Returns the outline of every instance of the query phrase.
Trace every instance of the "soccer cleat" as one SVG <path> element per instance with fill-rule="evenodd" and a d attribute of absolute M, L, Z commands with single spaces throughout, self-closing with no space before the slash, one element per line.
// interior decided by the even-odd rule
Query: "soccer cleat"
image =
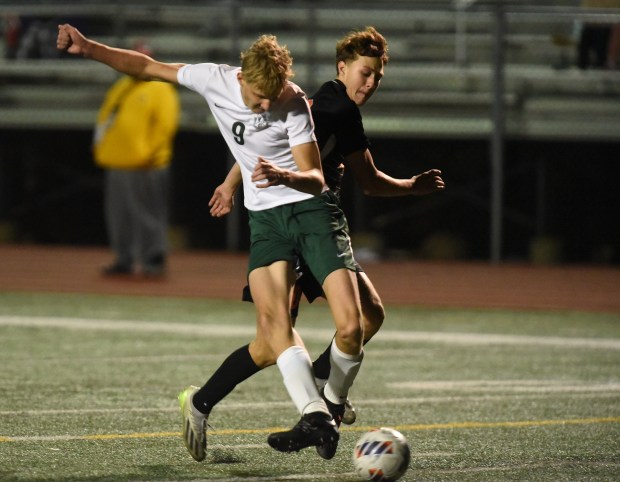
<path fill-rule="evenodd" d="M 356 420 L 356 410 L 353 406 L 348 397 L 345 403 L 345 410 L 342 419 L 342 423 L 348 425 L 349 425 L 353 424 Z"/>
<path fill-rule="evenodd" d="M 178 398 L 182 415 L 184 444 L 191 455 L 196 461 L 203 461 L 206 457 L 206 450 L 207 444 L 206 440 L 207 422 L 207 416 L 200 412 L 194 407 L 192 402 L 194 394 L 200 389 L 195 386 L 190 386 L 179 394 Z"/>
<path fill-rule="evenodd" d="M 326 398 L 324 394 L 324 389 L 321 389 L 319 393 L 325 402 L 330 413 L 335 423 L 337 428 L 339 428 L 342 422 L 345 411 L 345 404 L 335 404 Z M 316 447 L 317 453 L 323 458 L 328 460 L 334 457 L 338 444 L 328 442 L 317 446 Z"/>
<path fill-rule="evenodd" d="M 339 428 L 343 420 L 345 409 L 345 404 L 336 404 L 327 399 L 324 393 L 324 388 L 319 391 L 320 395 L 325 402 L 329 411 L 333 418 L 335 422 L 337 427 Z"/>
<path fill-rule="evenodd" d="M 282 452 L 297 452 L 304 448 L 312 446 L 321 447 L 325 447 L 324 451 L 318 453 L 324 458 L 330 459 L 335 455 L 338 444 L 339 434 L 336 424 L 330 415 L 322 412 L 312 412 L 302 416 L 299 422 L 289 431 L 278 432 L 270 434 L 268 438 L 268 442 L 271 447 Z"/>

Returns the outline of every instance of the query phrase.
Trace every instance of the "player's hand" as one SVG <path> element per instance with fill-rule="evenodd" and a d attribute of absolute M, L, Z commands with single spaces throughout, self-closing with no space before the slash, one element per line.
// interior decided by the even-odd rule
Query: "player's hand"
<path fill-rule="evenodd" d="M 209 202 L 211 216 L 216 217 L 222 217 L 230 213 L 234 205 L 234 191 L 232 191 L 223 184 L 216 188 L 212 197 Z"/>
<path fill-rule="evenodd" d="M 282 184 L 285 177 L 284 174 L 284 170 L 280 169 L 274 164 L 261 157 L 259 157 L 251 179 L 255 183 L 258 188 L 263 188 Z"/>
<path fill-rule="evenodd" d="M 437 169 L 432 169 L 423 173 L 413 177 L 413 182 L 412 191 L 414 195 L 426 195 L 438 191 L 445 190 L 445 183 L 441 176 L 441 171 Z"/>
<path fill-rule="evenodd" d="M 58 25 L 57 48 L 68 52 L 75 55 L 84 54 L 87 41 L 85 37 L 74 27 L 68 24 Z"/>

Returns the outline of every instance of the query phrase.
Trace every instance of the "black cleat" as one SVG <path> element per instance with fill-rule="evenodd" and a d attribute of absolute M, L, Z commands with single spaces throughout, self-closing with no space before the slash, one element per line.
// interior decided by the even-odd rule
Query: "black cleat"
<path fill-rule="evenodd" d="M 316 446 L 318 451 L 319 447 L 326 447 L 318 453 L 324 458 L 331 459 L 335 455 L 338 444 L 339 434 L 336 424 L 330 415 L 320 412 L 314 412 L 304 415 L 299 421 L 290 431 L 278 432 L 270 434 L 268 438 L 268 442 L 271 447 L 282 452 L 297 452 L 305 447 Z"/>
<path fill-rule="evenodd" d="M 343 420 L 343 417 L 345 413 L 345 404 L 334 404 L 324 396 L 324 389 L 320 389 L 320 394 L 326 404 L 328 409 L 332 416 L 337 428 L 339 428 Z M 337 442 L 335 443 L 327 443 L 316 446 L 317 453 L 323 458 L 328 460 L 334 457 L 337 449 Z"/>
<path fill-rule="evenodd" d="M 345 404 L 336 404 L 332 402 L 326 398 L 324 392 L 324 388 L 322 388 L 319 393 L 325 402 L 329 411 L 333 418 L 338 428 L 339 428 L 343 421 L 343 417 L 346 409 Z"/>

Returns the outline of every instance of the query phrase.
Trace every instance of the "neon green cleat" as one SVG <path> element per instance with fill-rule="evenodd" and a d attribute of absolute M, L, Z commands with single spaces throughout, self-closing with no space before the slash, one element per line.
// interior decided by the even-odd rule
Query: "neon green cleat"
<path fill-rule="evenodd" d="M 199 387 L 194 386 L 190 386 L 178 395 L 183 424 L 183 438 L 185 446 L 193 458 L 197 461 L 203 461 L 206 457 L 206 450 L 207 444 L 206 440 L 207 422 L 207 416 L 198 411 L 193 405 L 192 401 L 194 395 L 199 389 Z"/>

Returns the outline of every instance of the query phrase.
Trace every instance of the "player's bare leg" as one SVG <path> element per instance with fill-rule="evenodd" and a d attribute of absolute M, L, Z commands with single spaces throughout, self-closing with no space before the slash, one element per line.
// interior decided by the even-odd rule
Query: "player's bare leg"
<path fill-rule="evenodd" d="M 356 275 L 358 285 L 360 302 L 364 321 L 364 344 L 366 344 L 378 331 L 382 325 L 385 315 L 383 304 L 374 286 L 368 277 L 364 272 L 357 272 Z M 315 361 L 313 364 L 315 371 L 315 381 L 320 389 L 326 384 L 331 367 L 330 366 L 331 344 Z M 355 423 L 357 415 L 356 410 L 351 402 L 348 398 L 345 402 L 345 409 L 342 418 L 342 423 L 349 425 Z"/>
<path fill-rule="evenodd" d="M 368 276 L 363 272 L 357 272 L 356 275 L 363 318 L 364 318 L 364 344 L 368 342 L 380 329 L 385 318 L 385 311 L 380 297 L 374 286 Z"/>
<path fill-rule="evenodd" d="M 302 344 L 298 346 L 290 315 L 290 294 L 294 281 L 294 274 L 290 262 L 278 261 L 268 266 L 253 270 L 249 276 L 250 286 L 257 312 L 257 337 L 250 345 L 250 354 L 259 366 L 268 363 L 275 357 L 286 387 L 301 416 L 299 421 L 291 430 L 269 434 L 268 444 L 276 450 L 286 452 L 298 451 L 308 446 L 330 447 L 328 456 L 320 455 L 330 459 L 335 453 L 339 437 L 338 429 L 324 401 L 319 394 L 314 381 L 310 357 Z"/>
<path fill-rule="evenodd" d="M 321 393 L 335 421 L 339 426 L 342 421 L 349 389 L 352 385 L 360 368 L 363 357 L 362 345 L 363 339 L 363 324 L 357 284 L 354 272 L 346 269 L 339 269 L 329 274 L 322 285 L 336 324 L 336 334 L 330 348 L 330 370 L 328 379 Z M 316 447 L 319 454 L 325 458 L 333 456 L 326 447 Z"/>

